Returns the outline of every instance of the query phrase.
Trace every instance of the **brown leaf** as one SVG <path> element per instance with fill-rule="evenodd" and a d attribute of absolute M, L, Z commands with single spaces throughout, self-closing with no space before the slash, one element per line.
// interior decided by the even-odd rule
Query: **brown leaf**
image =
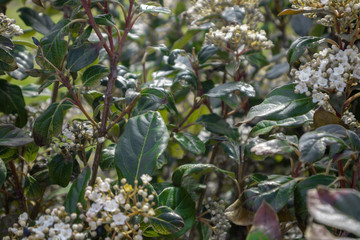
<path fill-rule="evenodd" d="M 290 9 L 284 9 L 283 11 L 278 14 L 278 16 L 293 15 L 299 14 L 304 12 L 304 10 Z"/>
<path fill-rule="evenodd" d="M 314 123 L 314 127 L 317 128 L 325 125 L 332 124 L 338 124 L 344 126 L 340 118 L 334 114 L 328 111 L 327 111 L 321 107 L 320 108 L 316 110 L 313 117 Z"/>
<path fill-rule="evenodd" d="M 226 209 L 225 212 L 226 217 L 233 223 L 237 225 L 244 226 L 252 225 L 254 214 L 254 212 L 248 210 L 242 207 L 242 203 L 240 199 L 238 199 Z"/>

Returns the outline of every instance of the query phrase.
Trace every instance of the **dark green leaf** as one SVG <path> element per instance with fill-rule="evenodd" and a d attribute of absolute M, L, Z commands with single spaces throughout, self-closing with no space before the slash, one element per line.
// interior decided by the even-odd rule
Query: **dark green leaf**
<path fill-rule="evenodd" d="M 244 155 L 243 154 L 244 152 L 242 148 L 242 152 L 241 150 L 241 144 L 237 141 L 230 139 L 229 140 L 229 141 L 220 142 L 225 152 L 228 156 L 228 157 L 236 162 L 236 163 L 241 164 L 243 163 L 241 161 L 242 157 L 240 154 Z"/>
<path fill-rule="evenodd" d="M 174 138 L 180 143 L 182 147 L 196 155 L 197 155 L 201 154 L 205 152 L 205 144 L 197 137 L 189 133 L 174 133 Z"/>
<path fill-rule="evenodd" d="M 245 190 L 242 195 L 243 199 L 243 203 L 244 207 L 252 211 L 256 212 L 264 200 L 272 206 L 276 212 L 283 208 L 288 202 L 293 192 L 296 185 L 296 180 L 290 177 L 286 176 L 277 175 L 273 175 L 268 177 L 268 179 L 259 183 L 257 187 L 253 187 Z"/>
<path fill-rule="evenodd" d="M 270 131 L 279 127 L 297 127 L 301 126 L 306 123 L 310 123 L 312 122 L 313 114 L 312 112 L 307 113 L 307 114 L 299 116 L 287 118 L 283 120 L 278 121 L 264 120 L 259 122 L 252 128 L 251 133 L 252 136 L 256 136 L 266 134 L 268 134 Z"/>
<path fill-rule="evenodd" d="M 201 32 L 201 30 L 195 29 L 188 29 L 185 34 L 179 39 L 175 42 L 172 48 L 172 50 L 176 50 L 181 49 L 187 44 L 188 44 L 191 39 L 197 34 L 200 32 Z"/>
<path fill-rule="evenodd" d="M 0 48 L 0 71 L 4 71 L 8 72 L 9 71 L 13 71 L 17 69 L 17 66 L 15 58 L 12 55 L 7 49 Z"/>
<path fill-rule="evenodd" d="M 26 78 L 28 75 L 26 71 L 33 68 L 34 66 L 33 56 L 24 46 L 20 45 L 15 45 L 15 47 L 12 53 L 16 61 L 18 67 L 15 71 L 7 73 L 9 74 L 9 75 L 18 80 L 22 80 Z"/>
<path fill-rule="evenodd" d="M 93 87 L 100 85 L 100 82 L 102 78 L 106 77 L 109 73 L 109 69 L 106 67 L 102 65 L 94 65 L 86 69 L 82 76 L 82 81 L 84 86 Z"/>
<path fill-rule="evenodd" d="M 52 137 L 57 136 L 62 130 L 63 119 L 65 114 L 65 111 L 72 107 L 72 103 L 68 101 L 64 101 L 59 103 L 52 103 L 35 121 L 33 130 L 33 134 L 34 140 L 37 145 L 42 146 L 49 144 L 52 140 Z"/>
<path fill-rule="evenodd" d="M 233 5 L 235 6 L 225 8 L 225 10 L 221 13 L 222 17 L 228 21 L 229 23 L 233 23 L 240 24 L 242 23 L 245 16 L 245 9 L 244 7 L 240 7 L 236 5 Z"/>
<path fill-rule="evenodd" d="M 257 155 L 263 155 L 261 156 L 268 155 L 276 155 L 274 154 L 288 155 L 293 152 L 294 152 L 295 148 L 291 145 L 290 145 L 288 141 L 284 140 L 276 139 L 272 139 L 267 141 L 256 144 L 251 148 L 251 152 L 253 152 Z"/>
<path fill-rule="evenodd" d="M 12 50 L 14 47 L 14 43 L 11 41 L 12 40 L 4 36 L 0 35 L 0 48 L 3 49 L 8 50 Z"/>
<path fill-rule="evenodd" d="M 25 179 L 24 190 L 27 197 L 31 198 L 38 199 L 42 196 L 42 192 L 43 192 L 40 184 L 37 180 L 37 179 L 32 176 L 27 176 Z"/>
<path fill-rule="evenodd" d="M 185 189 L 177 187 L 170 187 L 163 190 L 159 196 L 159 204 L 163 206 L 167 206 L 174 210 L 177 214 L 181 216 L 184 221 L 184 226 L 182 230 L 173 235 L 176 237 L 182 236 L 185 232 L 191 228 L 195 221 L 195 203 Z"/>
<path fill-rule="evenodd" d="M 94 16 L 94 19 L 97 24 L 102 25 L 111 26 L 116 25 L 112 15 L 110 14 L 102 14 L 100 15 Z"/>
<path fill-rule="evenodd" d="M 301 37 L 293 42 L 290 47 L 287 54 L 287 59 L 289 64 L 291 65 L 299 59 L 304 53 L 307 48 L 312 48 L 316 47 L 325 41 L 325 39 L 320 37 L 306 36 L 302 37 Z"/>
<path fill-rule="evenodd" d="M 187 70 L 179 72 L 177 75 L 176 75 L 174 80 L 177 81 L 185 81 L 185 83 L 189 84 L 195 89 L 197 89 L 197 86 L 198 80 L 194 73 L 188 70 Z"/>
<path fill-rule="evenodd" d="M 217 134 L 221 134 L 233 139 L 238 139 L 239 135 L 237 129 L 230 127 L 230 126 L 226 121 L 216 114 L 212 113 L 213 114 L 203 115 L 201 116 L 195 121 L 205 126 L 206 129 L 211 132 Z"/>
<path fill-rule="evenodd" d="M 317 105 L 312 102 L 312 98 L 310 95 L 309 97 L 304 94 L 294 94 L 295 84 L 289 84 L 278 88 L 274 89 L 266 98 L 262 103 L 251 108 L 244 122 L 248 122 L 252 120 L 256 117 L 260 117 L 265 118 L 269 120 L 282 120 L 291 117 L 302 115 L 308 112 Z"/>
<path fill-rule="evenodd" d="M 56 154 L 49 163 L 48 168 L 49 166 L 49 175 L 51 180 L 56 184 L 60 185 L 61 187 L 65 187 L 69 184 L 73 170 L 73 159 L 70 154 L 64 157 L 63 154 Z"/>
<path fill-rule="evenodd" d="M 155 168 L 157 160 L 166 149 L 169 139 L 169 135 L 167 131 L 167 128 L 161 116 L 158 112 L 150 112 L 148 113 L 131 118 L 126 125 L 124 131 L 117 144 L 115 154 L 115 164 L 119 177 L 125 177 L 130 183 L 144 174 L 148 174 L 151 175 Z"/>
<path fill-rule="evenodd" d="M 0 102 L 3 103 L 7 103 L 5 104 L 0 104 L 0 112 L 2 112 L 6 114 L 17 114 L 17 116 L 15 124 L 17 127 L 22 128 L 27 122 L 27 113 L 25 109 L 25 102 L 23 97 L 22 92 L 19 86 L 10 84 L 5 80 L 0 79 Z"/>
<path fill-rule="evenodd" d="M 245 55 L 248 60 L 250 64 L 259 69 L 269 64 L 269 62 L 265 56 L 261 51 L 255 51 L 253 52 L 249 52 L 249 53 Z"/>
<path fill-rule="evenodd" d="M 69 51 L 67 58 L 67 67 L 70 71 L 74 72 L 78 71 L 94 62 L 97 58 L 99 55 L 99 45 L 97 44 L 84 44 L 79 47 L 71 48 Z"/>
<path fill-rule="evenodd" d="M 152 217 L 149 217 L 149 222 L 152 229 L 155 233 L 162 235 L 166 235 L 173 234 L 180 231 L 184 226 L 184 223 L 183 219 L 170 208 L 166 206 L 162 206 L 155 209 L 155 211 L 156 215 Z M 146 237 L 146 230 L 144 233 Z"/>
<path fill-rule="evenodd" d="M 33 139 L 27 134 L 22 130 L 12 125 L 8 124 L 4 124 L 0 125 L 0 146 L 14 147 L 23 146 L 32 142 L 33 142 Z"/>
<path fill-rule="evenodd" d="M 264 200 L 254 216 L 254 222 L 252 227 L 246 239 L 247 240 L 263 239 L 276 240 L 282 240 L 281 236 L 279 220 L 277 215 L 273 208 Z M 259 237 L 259 232 L 262 237 L 260 238 L 256 238 Z"/>
<path fill-rule="evenodd" d="M 90 167 L 86 167 L 73 183 L 67 196 L 65 200 L 65 208 L 67 212 L 72 213 L 77 211 L 77 203 L 80 202 L 85 206 L 85 202 L 84 197 L 85 189 L 87 185 L 88 180 L 89 180 L 91 175 L 91 171 Z"/>
<path fill-rule="evenodd" d="M 325 187 L 319 187 L 316 189 L 312 189 L 307 192 L 307 204 L 308 210 L 310 214 L 316 222 L 352 233 L 359 237 L 360 237 L 360 210 L 359 206 L 360 198 L 360 193 L 353 189 L 328 189 Z"/>
<path fill-rule="evenodd" d="M 32 9 L 25 7 L 18 9 L 17 12 L 20 12 L 20 17 L 24 22 L 26 25 L 31 27 L 37 31 L 45 35 L 45 34 L 49 33 L 54 24 L 50 17 L 43 13 L 40 13 Z"/>
<path fill-rule="evenodd" d="M 238 92 L 238 91 L 250 97 L 254 97 L 255 95 L 255 89 L 249 84 L 242 82 L 229 82 L 231 83 L 226 83 L 218 86 L 212 89 L 207 93 L 205 95 L 209 97 L 214 97 L 216 98 L 225 97 L 234 92 Z"/>
<path fill-rule="evenodd" d="M 295 215 L 298 221 L 299 227 L 304 231 L 306 227 L 308 217 L 308 212 L 306 204 L 306 200 L 307 192 L 310 189 L 316 188 L 317 186 L 322 185 L 328 185 L 332 183 L 335 179 L 335 177 L 334 176 L 318 175 L 313 175 L 315 176 L 311 176 L 297 184 L 297 185 L 294 192 L 294 199 Z"/>
<path fill-rule="evenodd" d="M 45 60 L 43 59 L 45 58 L 50 62 L 56 67 L 59 67 L 62 62 L 66 54 L 67 45 L 66 41 L 59 38 L 54 38 L 53 40 L 44 39 L 41 40 L 40 44 L 43 49 L 44 56 L 41 55 L 41 51 L 38 51 L 36 58 L 37 63 L 41 66 L 48 70 L 53 70 L 53 67 Z"/>
<path fill-rule="evenodd" d="M 0 187 L 2 186 L 6 179 L 7 173 L 7 171 L 6 166 L 4 162 L 0 157 Z"/>
<path fill-rule="evenodd" d="M 269 79 L 274 79 L 278 78 L 284 74 L 285 73 L 289 71 L 289 64 L 287 63 L 280 63 L 275 65 L 266 73 L 265 77 Z"/>
<path fill-rule="evenodd" d="M 100 164 L 99 164 L 101 169 L 104 170 L 109 170 L 114 169 L 115 165 L 114 167 L 115 148 L 115 145 L 110 145 L 102 150 L 102 156 L 101 154 Z"/>
<path fill-rule="evenodd" d="M 26 145 L 26 148 L 25 152 L 24 157 L 26 161 L 27 162 L 29 163 L 34 161 L 36 158 L 38 154 L 39 149 L 39 145 L 38 147 L 34 142 L 30 142 L 32 143 Z"/>
<path fill-rule="evenodd" d="M 198 56 L 198 60 L 200 64 L 204 63 L 218 51 L 218 48 L 216 46 L 212 45 L 205 45 L 200 51 Z"/>

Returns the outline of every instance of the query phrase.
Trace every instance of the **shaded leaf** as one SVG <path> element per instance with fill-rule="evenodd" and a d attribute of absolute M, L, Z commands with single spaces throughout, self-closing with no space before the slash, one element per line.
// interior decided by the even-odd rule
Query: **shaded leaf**
<path fill-rule="evenodd" d="M 254 97 L 255 95 L 255 89 L 249 84 L 242 82 L 230 82 L 228 83 L 222 84 L 212 89 L 204 95 L 209 97 L 213 97 L 217 98 L 221 97 L 225 97 L 234 92 L 240 92 L 250 97 Z"/>
<path fill-rule="evenodd" d="M 82 81 L 84 86 L 93 87 L 100 85 L 100 82 L 102 78 L 106 77 L 109 73 L 109 69 L 106 67 L 102 65 L 94 65 L 86 69 L 82 76 Z"/>
<path fill-rule="evenodd" d="M 115 165 L 114 163 L 115 153 L 115 145 L 111 145 L 103 149 L 102 152 L 100 162 L 99 164 L 101 169 L 104 170 L 109 170 L 114 169 Z"/>
<path fill-rule="evenodd" d="M 285 140 L 275 139 L 259 143 L 255 145 L 251 148 L 251 152 L 255 153 L 257 155 L 271 155 L 280 154 L 284 155 L 289 154 L 295 151 L 295 147 L 289 144 L 289 142 Z"/>
<path fill-rule="evenodd" d="M 205 45 L 200 51 L 198 55 L 198 60 L 200 64 L 204 63 L 210 58 L 218 51 L 218 47 L 217 47 L 213 45 Z"/>
<path fill-rule="evenodd" d="M 67 60 L 67 67 L 70 71 L 74 72 L 78 71 L 94 62 L 97 58 L 99 54 L 99 45 L 97 44 L 92 44 L 86 43 L 88 44 L 84 44 L 79 47 L 75 47 L 70 49 L 68 53 Z"/>
<path fill-rule="evenodd" d="M 9 50 L 2 48 L 0 48 L 0 71 L 5 71 L 7 72 L 16 70 L 17 68 L 16 60 L 15 59 L 9 51 Z"/>
<path fill-rule="evenodd" d="M 228 219 L 233 223 L 237 225 L 243 226 L 247 226 L 252 225 L 253 222 L 254 212 L 248 210 L 243 207 L 242 204 L 241 199 L 238 199 L 233 203 L 225 210 L 225 214 Z"/>
<path fill-rule="evenodd" d="M 4 36 L 0 35 L 0 48 L 3 49 L 8 50 L 12 50 L 14 47 L 14 43 L 11 41 L 12 40 Z"/>
<path fill-rule="evenodd" d="M 299 38 L 292 43 L 288 51 L 287 56 L 288 63 L 291 65 L 299 59 L 304 53 L 307 48 L 313 48 L 318 46 L 322 43 L 325 42 L 325 39 L 320 37 L 306 36 Z"/>
<path fill-rule="evenodd" d="M 16 44 L 14 50 L 12 51 L 12 55 L 13 55 L 16 61 L 18 68 L 14 71 L 8 73 L 9 75 L 18 80 L 22 80 L 26 78 L 28 75 L 25 71 L 32 69 L 34 66 L 33 56 L 24 46 Z"/>
<path fill-rule="evenodd" d="M 204 115 L 201 116 L 195 121 L 205 126 L 206 129 L 211 132 L 217 134 L 221 134 L 233 139 L 238 139 L 239 135 L 237 129 L 230 127 L 230 126 L 226 121 L 216 114 L 214 113 L 210 113 L 212 114 Z"/>
<path fill-rule="evenodd" d="M 26 149 L 25 152 L 24 157 L 26 161 L 27 162 L 29 163 L 34 161 L 37 157 L 39 149 L 39 145 L 38 147 L 34 142 L 30 142 L 32 143 L 26 145 Z"/>
<path fill-rule="evenodd" d="M 14 147 L 23 146 L 33 142 L 33 139 L 27 134 L 22 130 L 12 125 L 8 124 L 1 124 L 0 127 L 0 146 Z"/>
<path fill-rule="evenodd" d="M 25 179 L 24 187 L 24 191 L 27 197 L 30 198 L 39 199 L 42 194 L 43 191 L 40 184 L 38 180 L 32 176 L 27 176 Z"/>
<path fill-rule="evenodd" d="M 17 12 L 20 12 L 20 17 L 24 22 L 26 25 L 31 27 L 37 31 L 45 35 L 45 34 L 49 33 L 54 24 L 50 17 L 44 13 L 40 13 L 32 9 L 25 7 L 18 9 Z"/>
<path fill-rule="evenodd" d="M 112 15 L 110 14 L 102 14 L 100 15 L 94 16 L 94 19 L 97 24 L 102 25 L 111 26 L 116 25 Z"/>
<path fill-rule="evenodd" d="M 233 5 L 235 6 L 225 8 L 225 10 L 220 15 L 230 23 L 235 23 L 240 24 L 242 23 L 245 16 L 245 9 L 244 7 L 240 7 L 236 5 Z"/>
<path fill-rule="evenodd" d="M 169 8 L 160 6 L 151 5 L 141 4 L 139 10 L 146 13 L 156 14 L 161 13 L 166 14 L 170 14 L 171 12 L 171 10 Z"/>
<path fill-rule="evenodd" d="M 49 174 L 50 178 L 54 183 L 59 185 L 62 187 L 66 187 L 69 183 L 70 182 L 73 170 L 73 159 L 70 154 L 69 155 L 64 157 L 63 154 L 56 154 L 49 163 L 48 168 L 49 166 Z"/>
<path fill-rule="evenodd" d="M 6 179 L 7 175 L 7 171 L 6 166 L 3 160 L 0 157 L 0 187 L 2 186 Z"/>
<path fill-rule="evenodd" d="M 197 137 L 196 136 L 189 133 L 174 133 L 174 138 L 187 150 L 191 152 L 196 155 L 197 155 L 201 154 L 205 152 L 205 144 Z"/>

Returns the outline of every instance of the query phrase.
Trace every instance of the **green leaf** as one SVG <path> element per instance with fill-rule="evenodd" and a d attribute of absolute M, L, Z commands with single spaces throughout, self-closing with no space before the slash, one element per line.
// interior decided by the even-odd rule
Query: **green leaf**
<path fill-rule="evenodd" d="M 278 88 L 274 89 L 265 99 L 262 103 L 251 108 L 244 122 L 248 122 L 252 120 L 256 117 L 266 118 L 268 120 L 282 120 L 291 117 L 302 115 L 308 112 L 316 106 L 316 104 L 312 102 L 312 98 L 310 95 L 309 97 L 304 94 L 294 94 L 295 84 L 289 84 Z"/>
<path fill-rule="evenodd" d="M 11 41 L 12 40 L 4 36 L 0 35 L 0 48 L 3 49 L 8 50 L 12 50 L 14 47 L 14 43 Z"/>
<path fill-rule="evenodd" d="M 16 70 L 17 68 L 16 60 L 15 59 L 9 51 L 9 50 L 2 48 L 0 48 L 0 71 L 5 71 L 7 72 Z"/>
<path fill-rule="evenodd" d="M 39 145 L 38 147 L 34 142 L 30 142 L 32 143 L 26 145 L 26 149 L 25 152 L 24 157 L 26 161 L 27 162 L 29 163 L 34 161 L 37 157 L 39 149 Z"/>
<path fill-rule="evenodd" d="M 139 179 L 140 176 L 144 174 L 152 174 L 156 166 L 158 159 L 165 150 L 169 140 L 169 135 L 164 121 L 159 112 L 151 112 L 134 117 L 129 120 L 125 127 L 124 133 L 120 137 L 115 150 L 115 164 L 119 177 L 125 177 L 129 182 L 133 182 L 135 179 Z"/>
<path fill-rule="evenodd" d="M 274 154 L 288 155 L 293 152 L 294 152 L 295 148 L 295 147 L 291 145 L 288 141 L 280 139 L 272 139 L 267 141 L 255 144 L 251 149 L 251 152 L 253 152 L 257 155 L 263 155 L 261 156 L 268 155 L 276 155 Z"/>
<path fill-rule="evenodd" d="M 187 44 L 188 44 L 191 39 L 200 32 L 201 32 L 201 30 L 193 29 L 189 29 L 191 30 L 187 30 L 185 34 L 173 44 L 173 46 L 171 50 L 181 49 Z"/>
<path fill-rule="evenodd" d="M 112 26 L 116 25 L 116 24 L 113 18 L 112 14 L 100 14 L 102 15 L 98 15 L 94 17 L 95 22 L 100 25 Z"/>
<path fill-rule="evenodd" d="M 266 73 L 265 78 L 271 79 L 275 79 L 280 77 L 281 76 L 285 73 L 289 71 L 289 64 L 287 63 L 280 63 L 275 65 Z"/>
<path fill-rule="evenodd" d="M 221 142 L 221 144 L 224 150 L 228 157 L 236 162 L 236 163 L 241 164 L 242 164 L 241 160 L 242 158 L 241 153 L 243 156 L 244 151 L 240 151 L 242 146 L 241 145 L 239 142 L 231 139 L 230 139 L 227 141 Z"/>
<path fill-rule="evenodd" d="M 157 236 L 173 234 L 180 231 L 184 226 L 184 222 L 183 219 L 170 208 L 166 206 L 161 206 L 154 210 L 156 215 L 152 217 L 149 217 L 149 222 L 150 230 L 149 227 L 144 232 L 145 237 L 147 235 L 147 231 L 151 230 L 158 234 Z"/>
<path fill-rule="evenodd" d="M 3 124 L 1 125 L 0 126 L 0 146 L 14 147 L 23 146 L 33 142 L 33 139 L 27 134 L 22 130 L 12 125 L 8 124 Z"/>
<path fill-rule="evenodd" d="M 251 51 L 245 55 L 251 65 L 252 65 L 256 68 L 259 69 L 263 67 L 268 65 L 269 63 L 269 62 L 264 54 L 260 51 Z"/>
<path fill-rule="evenodd" d="M 139 10 L 142 12 L 156 14 L 161 13 L 166 14 L 170 14 L 171 12 L 171 10 L 169 8 L 165 7 L 151 5 L 141 4 Z"/>
<path fill-rule="evenodd" d="M 99 165 L 100 165 L 100 167 L 103 171 L 105 170 L 109 170 L 114 169 L 115 148 L 115 145 L 113 144 L 107 147 L 102 150 L 102 153 Z"/>
<path fill-rule="evenodd" d="M 55 155 L 49 163 L 48 168 L 49 166 L 49 174 L 50 178 L 54 183 L 59 185 L 62 187 L 66 187 L 69 183 L 70 182 L 73 170 L 73 159 L 69 153 L 68 156 L 64 156 L 60 152 L 60 154 Z"/>
<path fill-rule="evenodd" d="M 40 13 L 32 9 L 25 7 L 18 9 L 17 12 L 20 12 L 20 17 L 24 22 L 26 25 L 31 27 L 38 32 L 39 32 L 45 35 L 45 34 L 49 33 L 54 24 L 50 17 L 43 13 Z"/>
<path fill-rule="evenodd" d="M 7 171 L 6 166 L 3 160 L 0 157 L 0 187 L 2 186 L 6 179 L 7 175 Z"/>
<path fill-rule="evenodd" d="M 225 10 L 220 15 L 230 23 L 242 24 L 243 20 L 245 16 L 245 9 L 244 7 L 240 7 L 236 5 L 233 5 L 235 6 L 225 8 Z"/>
<path fill-rule="evenodd" d="M 106 77 L 109 73 L 109 69 L 106 67 L 102 65 L 94 65 L 86 69 L 82 76 L 82 81 L 84 86 L 93 87 L 100 85 L 100 82 L 102 78 Z"/>
<path fill-rule="evenodd" d="M 306 36 L 302 37 L 301 37 L 293 42 L 290 47 L 287 54 L 287 59 L 289 64 L 291 65 L 299 59 L 304 53 L 307 48 L 313 48 L 318 46 L 322 43 L 325 42 L 325 39 L 320 37 Z"/>
<path fill-rule="evenodd" d="M 218 47 L 217 47 L 213 45 L 205 45 L 200 51 L 198 55 L 198 60 L 200 64 L 202 64 L 204 63 L 218 51 Z"/>
<path fill-rule="evenodd" d="M 251 132 L 251 136 L 257 136 L 267 134 L 273 130 L 274 128 L 276 129 L 280 127 L 297 127 L 301 126 L 306 123 L 311 123 L 313 118 L 313 114 L 312 112 L 308 112 L 307 114 L 299 116 L 287 118 L 279 121 L 263 120 L 259 122 L 252 128 Z"/>
<path fill-rule="evenodd" d="M 255 97 L 255 89 L 249 84 L 242 82 L 231 82 L 223 84 L 222 84 L 210 90 L 208 93 L 204 94 L 205 96 L 212 97 L 216 98 L 225 97 L 234 92 L 240 92 L 250 97 Z"/>
<path fill-rule="evenodd" d="M 181 145 L 183 147 L 190 152 L 191 152 L 196 155 L 199 155 L 205 152 L 205 144 L 197 137 L 189 133 L 174 133 L 174 137 Z"/>
<path fill-rule="evenodd" d="M 268 179 L 259 183 L 257 187 L 253 187 L 245 190 L 242 195 L 244 207 L 252 211 L 256 212 L 259 208 L 263 201 L 264 200 L 271 205 L 273 209 L 277 212 L 285 206 L 288 202 L 293 192 L 296 185 L 296 180 L 292 178 L 287 176 L 275 175 L 270 175 Z"/>
<path fill-rule="evenodd" d="M 254 222 L 252 227 L 246 239 L 247 240 L 263 239 L 276 240 L 282 240 L 281 236 L 279 220 L 277 215 L 273 208 L 264 200 L 254 216 Z"/>
<path fill-rule="evenodd" d="M 322 224 L 349 232 L 356 235 L 356 236 L 360 237 L 360 210 L 359 206 L 360 198 L 360 193 L 353 189 L 329 189 L 325 187 L 319 187 L 316 189 L 312 189 L 307 192 L 307 204 L 308 210 L 313 219 L 317 222 Z"/>
<path fill-rule="evenodd" d="M 205 126 L 206 129 L 211 132 L 217 134 L 219 134 L 227 136 L 230 138 L 234 139 L 238 139 L 239 135 L 237 129 L 230 127 L 230 126 L 226 121 L 216 114 L 214 113 L 210 113 L 212 114 L 204 115 L 201 116 L 195 121 Z"/>
<path fill-rule="evenodd" d="M 62 130 L 63 119 L 65 114 L 65 111 L 72 107 L 72 103 L 68 101 L 64 101 L 59 103 L 52 103 L 35 121 L 33 130 L 33 134 L 34 140 L 37 145 L 42 146 L 49 144 L 52 140 L 53 137 L 58 135 Z"/>
<path fill-rule="evenodd" d="M 183 229 L 172 236 L 177 237 L 181 236 L 191 228 L 195 222 L 195 203 L 185 189 L 177 187 L 170 187 L 165 189 L 160 193 L 159 198 L 159 204 L 163 206 L 167 206 L 174 210 L 177 214 L 181 216 L 184 221 L 184 225 Z"/>
<path fill-rule="evenodd" d="M 94 62 L 97 58 L 99 55 L 99 46 L 98 44 L 94 44 L 86 43 L 88 44 L 84 44 L 79 47 L 75 47 L 70 49 L 68 53 L 67 60 L 67 67 L 70 71 L 74 72 L 78 71 Z"/>
<path fill-rule="evenodd" d="M 346 129 L 340 125 L 330 124 L 319 128 L 314 131 L 305 133 L 299 140 L 299 149 L 301 156 L 300 161 L 309 163 L 313 163 L 319 160 L 325 155 L 326 147 L 332 144 L 336 144 L 339 148 L 337 152 L 338 152 L 346 148 L 347 146 L 343 139 L 348 137 Z"/>
<path fill-rule="evenodd" d="M 298 221 L 298 225 L 303 232 L 306 228 L 307 220 L 309 216 L 306 204 L 307 191 L 311 189 L 315 188 L 320 185 L 324 185 L 326 186 L 330 184 L 335 180 L 335 176 L 323 175 L 313 175 L 315 176 L 311 176 L 297 184 L 297 185 L 294 192 L 294 199 L 295 215 Z"/>
<path fill-rule="evenodd" d="M 0 79 L 0 102 L 3 103 L 7 103 L 5 104 L 0 104 L 0 112 L 2 112 L 6 114 L 17 114 L 17 116 L 15 124 L 17 127 L 21 128 L 26 125 L 27 121 L 27 113 L 25 109 L 25 102 L 23 97 L 22 92 L 19 86 L 10 84 L 5 80 Z"/>
<path fill-rule="evenodd" d="M 28 198 L 30 198 L 39 199 L 42 194 L 43 191 L 40 184 L 37 180 L 37 179 L 32 176 L 28 176 L 25 178 L 24 191 Z"/>
<path fill-rule="evenodd" d="M 77 211 L 77 203 L 79 202 L 83 204 L 84 207 L 85 205 L 84 195 L 88 180 L 90 179 L 91 174 L 91 170 L 89 166 L 85 168 L 84 168 L 82 172 L 73 183 L 67 196 L 65 200 L 65 208 L 67 212 L 72 213 Z"/>
<path fill-rule="evenodd" d="M 29 75 L 25 72 L 28 70 L 33 69 L 34 65 L 33 56 L 24 46 L 16 44 L 14 50 L 12 51 L 12 55 L 13 55 L 17 63 L 18 68 L 14 71 L 8 73 L 9 75 L 18 80 L 23 80 Z"/>

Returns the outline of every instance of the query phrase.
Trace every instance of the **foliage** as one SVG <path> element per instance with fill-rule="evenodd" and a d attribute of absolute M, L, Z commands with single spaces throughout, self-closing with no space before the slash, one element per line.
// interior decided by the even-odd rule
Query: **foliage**
<path fill-rule="evenodd" d="M 360 192 L 360 136 L 359 109 L 360 53 L 359 0 L 343 1 L 230 0 L 160 1 L 57 0 L 53 1 L 32 0 L 31 4 L 14 0 L 0 2 L 0 111 L 0 211 L 1 215 L 0 234 L 3 239 L 45 239 L 57 237 L 63 239 L 274 239 L 355 239 L 360 236 Z M 9 16 L 17 17 L 17 23 Z"/>

